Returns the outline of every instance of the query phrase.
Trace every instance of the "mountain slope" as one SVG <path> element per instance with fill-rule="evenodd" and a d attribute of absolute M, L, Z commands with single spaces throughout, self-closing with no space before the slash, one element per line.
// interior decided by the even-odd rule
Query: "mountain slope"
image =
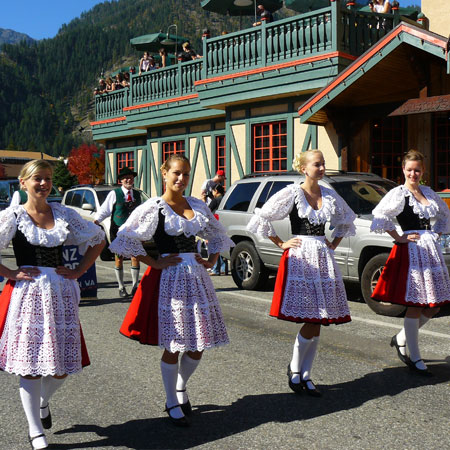
<path fill-rule="evenodd" d="M 0 45 L 5 44 L 15 44 L 19 42 L 24 41 L 29 44 L 34 43 L 32 42 L 36 41 L 26 34 L 14 31 L 14 30 L 0 28 Z"/>

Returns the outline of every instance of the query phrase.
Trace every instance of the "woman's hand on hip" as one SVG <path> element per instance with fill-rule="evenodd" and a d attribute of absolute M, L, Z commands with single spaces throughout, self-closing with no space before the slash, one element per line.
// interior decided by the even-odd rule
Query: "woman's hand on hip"
<path fill-rule="evenodd" d="M 178 256 L 179 255 L 175 253 L 162 257 L 158 258 L 151 266 L 152 268 L 159 269 L 161 270 L 171 266 L 175 266 L 182 261 L 182 258 Z"/>
<path fill-rule="evenodd" d="M 8 276 L 9 279 L 19 281 L 31 281 L 41 273 L 39 269 L 36 267 L 21 267 L 16 270 L 12 270 L 10 276 Z"/>
<path fill-rule="evenodd" d="M 411 233 L 409 234 L 403 234 L 397 241 L 397 242 L 402 243 L 416 243 L 420 238 L 420 234 L 418 233 Z"/>
<path fill-rule="evenodd" d="M 286 250 L 290 248 L 297 248 L 301 246 L 302 242 L 301 238 L 297 237 L 294 237 L 284 242 L 279 245 L 281 249 Z"/>
<path fill-rule="evenodd" d="M 195 256 L 196 261 L 207 269 L 213 268 L 217 261 L 217 257 L 215 262 L 208 260 L 204 259 L 200 254 L 196 253 Z"/>
<path fill-rule="evenodd" d="M 74 280 L 79 278 L 82 276 L 84 272 L 77 268 L 73 269 L 63 266 L 58 266 L 55 270 L 55 271 L 58 275 L 62 276 L 66 279 L 69 279 Z"/>

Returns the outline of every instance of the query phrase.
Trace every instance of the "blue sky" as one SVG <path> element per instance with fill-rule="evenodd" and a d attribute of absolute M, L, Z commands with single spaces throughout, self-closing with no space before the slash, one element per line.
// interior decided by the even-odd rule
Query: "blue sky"
<path fill-rule="evenodd" d="M 73 19 L 80 16 L 82 12 L 90 10 L 95 5 L 103 2 L 98 0 L 44 0 L 38 1 L 34 0 L 3 0 L 0 12 L 0 28 L 11 29 L 18 32 L 24 33 L 35 39 L 51 38 L 55 36 L 62 24 L 68 23 Z M 411 4 L 420 4 L 422 0 L 399 0 L 402 7 Z"/>

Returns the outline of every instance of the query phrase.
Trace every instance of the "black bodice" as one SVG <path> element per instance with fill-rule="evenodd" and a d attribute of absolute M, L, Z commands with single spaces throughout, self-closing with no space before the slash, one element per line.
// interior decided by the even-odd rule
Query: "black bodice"
<path fill-rule="evenodd" d="M 12 238 L 13 249 L 17 264 L 18 267 L 23 266 L 57 267 L 63 265 L 62 252 L 62 246 L 53 247 L 47 248 L 49 247 L 36 246 L 29 243 L 23 233 L 18 228 L 13 239 Z"/>
<path fill-rule="evenodd" d="M 325 236 L 325 224 L 320 224 L 316 225 L 311 223 L 307 218 L 300 218 L 298 214 L 298 210 L 295 201 L 293 208 L 290 214 L 290 218 L 292 233 L 294 235 Z"/>
<path fill-rule="evenodd" d="M 412 207 L 410 206 L 408 198 L 405 198 L 405 203 L 403 211 L 397 216 L 397 220 L 402 230 L 402 231 L 411 230 L 430 230 L 431 228 L 430 219 L 420 218 L 419 215 L 415 214 Z"/>
<path fill-rule="evenodd" d="M 158 212 L 158 224 L 155 233 L 153 237 L 159 254 L 176 253 L 193 253 L 197 252 L 197 247 L 195 239 L 195 236 L 187 237 L 183 234 L 176 236 L 167 235 L 164 228 L 165 217 L 161 207 Z"/>

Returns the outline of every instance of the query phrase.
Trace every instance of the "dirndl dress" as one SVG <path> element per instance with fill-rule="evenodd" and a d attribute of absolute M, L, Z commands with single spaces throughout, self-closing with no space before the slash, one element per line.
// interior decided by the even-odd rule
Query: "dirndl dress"
<path fill-rule="evenodd" d="M 380 277 L 372 294 L 374 300 L 407 306 L 428 307 L 438 307 L 450 302 L 450 280 L 448 272 L 438 240 L 440 233 L 450 233 L 450 213 L 446 204 L 429 187 L 421 186 L 422 193 L 428 201 L 428 205 L 422 205 L 405 186 L 399 186 L 390 191 L 381 201 L 373 211 L 374 218 L 370 230 L 376 232 L 391 231 L 395 229 L 394 218 L 397 220 L 404 234 L 418 233 L 420 237 L 415 243 L 395 243 Z"/>
<path fill-rule="evenodd" d="M 334 252 L 325 244 L 325 224 L 329 221 L 333 229 L 332 238 L 355 235 L 354 221 L 356 216 L 341 197 L 335 191 L 321 186 L 322 206 L 319 210 L 314 210 L 307 201 L 302 188 L 298 185 L 290 185 L 272 196 L 261 209 L 257 208 L 247 227 L 248 230 L 263 237 L 276 236 L 271 221 L 282 219 L 289 216 L 293 234 L 302 240 L 300 247 L 287 249 L 284 253 L 280 261 L 270 313 L 271 316 L 284 320 L 295 322 L 315 323 L 324 325 L 345 323 L 351 320 L 344 286 L 341 274 L 334 259 Z"/>
<path fill-rule="evenodd" d="M 50 203 L 55 223 L 53 228 L 48 230 L 36 227 L 22 206 L 10 207 L 0 213 L 0 249 L 6 248 L 12 239 L 18 265 L 24 267 L 32 265 L 39 268 L 40 274 L 31 281 L 8 281 L 0 297 L 0 370 L 19 375 L 40 376 L 74 374 L 90 363 L 81 328 L 78 312 L 80 292 L 77 280 L 67 280 L 55 272 L 56 263 L 51 267 L 45 266 L 46 262 L 38 259 L 38 264 L 27 248 L 26 254 L 20 254 L 20 249 L 14 240 L 20 235 L 30 245 L 43 249 L 42 254 L 66 244 L 79 246 L 80 253 L 84 253 L 87 247 L 96 245 L 104 241 L 104 233 L 101 228 L 83 219 L 75 211 L 56 203 Z M 26 264 L 27 257 L 34 264 Z M 37 249 L 35 254 L 41 254 Z"/>
<path fill-rule="evenodd" d="M 176 265 L 160 270 L 148 268 L 142 279 L 121 327 L 120 332 L 126 336 L 145 344 L 156 345 L 171 352 L 201 351 L 227 344 L 229 341 L 220 306 L 211 280 L 205 268 L 194 259 L 197 248 L 196 236 L 207 239 L 209 252 L 215 253 L 227 250 L 235 244 L 227 236 L 225 230 L 213 215 L 205 203 L 192 197 L 185 197 L 195 214 L 191 221 L 176 214 L 162 198 L 152 198 L 136 209 L 119 231 L 110 248 L 113 252 L 126 257 L 146 255 L 142 242 L 153 239 L 161 255 L 177 253 L 182 260 Z"/>

